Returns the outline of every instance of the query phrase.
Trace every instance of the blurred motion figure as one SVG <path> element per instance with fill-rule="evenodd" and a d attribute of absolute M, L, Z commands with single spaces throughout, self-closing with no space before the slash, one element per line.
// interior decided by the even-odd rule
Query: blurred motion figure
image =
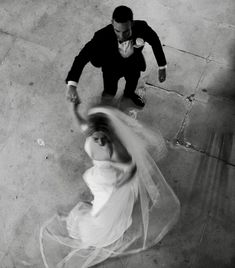
<path fill-rule="evenodd" d="M 114 108 L 98 106 L 89 109 L 86 118 L 82 117 L 78 111 L 78 104 L 74 103 L 73 108 L 74 114 L 80 128 L 86 137 L 84 148 L 94 164 L 84 173 L 83 178 L 94 197 L 91 202 L 83 201 L 78 202 L 67 215 L 62 216 L 56 215 L 42 226 L 40 234 L 40 247 L 45 267 L 78 267 L 83 268 L 92 266 L 109 258 L 139 252 L 153 246 L 161 240 L 177 221 L 180 209 L 179 201 L 159 170 L 157 166 L 156 161 L 163 157 L 166 151 L 164 140 L 160 133 L 153 133 L 134 119 Z M 156 159 L 151 158 L 150 147 L 157 153 Z"/>

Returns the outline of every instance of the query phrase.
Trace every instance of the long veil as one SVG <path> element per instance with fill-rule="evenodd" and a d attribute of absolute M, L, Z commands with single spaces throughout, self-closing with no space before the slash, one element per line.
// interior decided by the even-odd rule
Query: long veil
<path fill-rule="evenodd" d="M 166 151 L 166 147 L 163 138 L 159 132 L 152 132 L 134 119 L 116 109 L 108 107 L 95 107 L 88 110 L 88 115 L 99 113 L 104 113 L 110 120 L 111 126 L 119 139 L 131 156 L 137 167 L 137 173 L 136 178 L 138 190 L 138 197 L 135 202 L 130 197 L 128 187 L 124 185 L 113 194 L 103 212 L 106 219 L 111 219 L 117 217 L 117 211 L 122 211 L 123 206 L 128 207 L 128 212 L 130 216 L 129 224 L 125 227 L 125 231 L 114 241 L 107 245 L 108 236 L 104 240 L 104 246 L 100 245 L 98 247 L 83 245 L 82 241 L 75 240 L 69 237 L 62 219 L 56 216 L 51 219 L 41 228 L 40 241 L 41 251 L 45 267 L 79 267 L 83 268 L 92 266 L 103 261 L 108 258 L 130 254 L 139 252 L 158 243 L 177 221 L 180 210 L 180 205 L 178 200 L 174 193 L 164 178 L 155 162 L 165 155 Z M 50 258 L 53 264 L 47 264 Z M 156 155 L 156 159 L 152 157 L 152 154 Z M 115 225 L 112 229 L 118 229 Z"/>
<path fill-rule="evenodd" d="M 108 107 L 96 107 L 89 110 L 88 114 L 99 113 L 104 113 L 109 117 L 114 131 L 131 156 L 137 167 L 138 177 L 139 198 L 141 210 L 139 211 L 142 216 L 142 233 L 141 238 L 142 242 L 142 246 L 138 248 L 131 248 L 125 253 L 136 252 L 149 247 L 157 243 L 170 229 L 177 220 L 179 215 L 180 207 L 179 200 L 165 180 L 156 163 L 160 159 L 165 156 L 167 149 L 163 138 L 158 129 L 154 132 L 140 123 L 136 120 L 122 112 L 116 109 Z M 154 160 L 151 155 L 151 148 L 154 152 Z"/>

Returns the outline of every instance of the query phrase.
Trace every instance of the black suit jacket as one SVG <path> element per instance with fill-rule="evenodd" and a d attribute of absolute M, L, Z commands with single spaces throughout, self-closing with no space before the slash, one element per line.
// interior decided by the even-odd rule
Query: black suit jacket
<path fill-rule="evenodd" d="M 109 66 L 117 65 L 123 59 L 118 50 L 118 43 L 116 35 L 113 28 L 112 24 L 110 24 L 96 32 L 93 37 L 81 50 L 79 54 L 75 58 L 71 70 L 70 70 L 66 79 L 66 83 L 69 81 L 73 81 L 78 82 L 83 69 L 88 62 L 90 62 L 96 67 L 102 67 L 102 70 L 109 69 Z M 133 24 L 132 29 L 132 37 L 134 41 L 138 38 L 141 38 L 148 43 L 152 47 L 158 66 L 166 66 L 166 61 L 164 53 L 158 36 L 154 30 L 144 21 L 135 20 Z M 140 71 L 144 71 L 146 67 L 142 52 L 143 47 L 135 49 L 134 50 L 135 57 L 137 61 L 137 65 Z"/>

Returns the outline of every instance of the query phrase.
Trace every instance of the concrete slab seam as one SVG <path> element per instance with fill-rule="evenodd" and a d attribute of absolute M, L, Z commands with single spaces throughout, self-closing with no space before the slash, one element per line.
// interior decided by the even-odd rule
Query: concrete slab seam
<path fill-rule="evenodd" d="M 186 147 L 194 147 L 192 144 L 185 141 L 184 137 L 184 133 L 185 127 L 187 123 L 186 123 L 189 117 L 189 115 L 191 111 L 195 101 L 195 95 L 198 89 L 198 88 L 206 69 L 206 66 L 204 66 L 204 68 L 202 72 L 195 88 L 193 93 L 186 97 L 186 99 L 189 103 L 188 108 L 186 111 L 185 116 L 183 120 L 180 128 L 176 136 L 176 139 L 178 143 L 185 146 Z"/>
<path fill-rule="evenodd" d="M 173 49 L 178 51 L 184 53 L 197 57 L 202 59 L 207 60 L 207 57 L 204 57 L 202 56 L 188 51 L 174 47 L 164 44 L 163 46 L 165 46 L 165 47 Z"/>
<path fill-rule="evenodd" d="M 170 90 L 159 86 L 154 85 L 148 82 L 146 82 L 146 85 L 150 87 L 157 88 L 168 93 L 173 93 L 180 97 L 184 97 L 182 98 L 186 97 L 182 94 L 174 90 Z"/>
<path fill-rule="evenodd" d="M 9 54 L 17 39 L 17 37 L 13 36 L 11 37 L 13 37 L 12 44 L 3 56 L 2 60 L 0 61 L 0 65 L 2 65 L 7 57 L 8 57 Z"/>
<path fill-rule="evenodd" d="M 232 162 L 229 162 L 223 159 L 224 158 L 217 157 L 213 155 L 212 155 L 204 150 L 202 150 L 198 148 L 192 144 L 186 141 L 180 142 L 177 140 L 176 141 L 177 146 L 180 146 L 184 148 L 189 149 L 193 151 L 200 152 L 198 153 L 205 154 L 207 156 L 220 161 L 227 165 L 234 167 L 235 167 L 235 163 L 234 165 Z M 172 142 L 168 140 L 167 141 L 172 144 Z"/>
<path fill-rule="evenodd" d="M 166 45 L 163 46 L 170 48 L 171 49 L 173 49 L 182 53 L 188 54 L 198 58 L 202 59 L 206 61 L 206 63 L 210 63 L 213 62 L 221 65 L 226 67 L 227 68 L 231 68 L 229 64 L 226 64 L 215 59 L 211 57 L 211 53 L 206 57 L 204 57 L 200 55 L 184 50 L 170 46 Z M 212 50 L 213 47 L 212 46 L 210 50 Z"/>
<path fill-rule="evenodd" d="M 5 31 L 1 29 L 0 30 L 0 34 L 10 35 L 10 36 L 14 37 L 15 35 L 6 31 Z"/>

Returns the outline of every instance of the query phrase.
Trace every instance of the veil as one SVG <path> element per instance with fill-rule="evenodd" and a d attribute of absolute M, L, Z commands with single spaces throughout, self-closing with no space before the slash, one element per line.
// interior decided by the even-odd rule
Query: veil
<path fill-rule="evenodd" d="M 120 256 L 139 252 L 152 246 L 159 242 L 175 224 L 179 216 L 180 208 L 179 201 L 174 193 L 164 178 L 156 163 L 161 158 L 166 154 L 166 148 L 164 140 L 159 131 L 151 131 L 134 119 L 120 111 L 114 108 L 108 107 L 94 107 L 88 110 L 87 116 L 98 113 L 103 113 L 108 117 L 112 128 L 117 137 L 132 157 L 132 161 L 136 164 L 137 170 L 135 177 L 132 181 L 121 187 L 113 194 L 103 212 L 104 218 L 108 220 L 107 225 L 115 224 L 115 217 L 117 217 L 117 211 L 122 211 L 123 207 L 127 208 L 124 213 L 129 213 L 128 225 L 124 227 L 114 226 L 114 233 L 117 230 L 124 230 L 118 238 L 107 244 L 108 239 L 112 234 L 104 236 L 104 245 L 90 246 L 84 245 L 81 241 L 70 238 L 62 220 L 56 215 L 41 227 L 40 238 L 40 247 L 45 267 L 68 267 L 72 268 L 79 267 L 83 268 L 92 266 L 112 257 Z M 137 190 L 137 196 L 135 200 L 130 196 L 130 187 L 131 183 L 135 183 Z M 51 258 L 53 265 L 49 266 L 46 262 Z M 119 214 L 126 218 L 126 214 Z M 152 157 L 153 153 L 156 157 Z"/>
<path fill-rule="evenodd" d="M 174 193 L 164 178 L 156 163 L 158 161 L 165 156 L 167 151 L 165 142 L 159 130 L 153 131 L 146 127 L 136 120 L 122 112 L 114 108 L 108 107 L 95 107 L 90 109 L 88 115 L 96 113 L 105 113 L 109 118 L 113 129 L 119 139 L 131 156 L 133 161 L 137 165 L 139 195 L 143 228 L 142 247 L 134 250 L 134 252 L 151 246 L 161 240 L 162 237 L 168 232 L 171 227 L 177 220 L 179 215 L 180 207 L 179 201 Z M 169 216 L 169 222 L 160 228 L 157 236 L 156 229 L 152 235 L 150 223 L 154 221 L 152 220 L 162 215 L 158 212 L 165 213 L 164 218 L 167 222 L 167 216 Z M 151 149 L 154 150 L 154 160 L 151 155 Z M 161 221 L 157 219 L 156 223 Z"/>

